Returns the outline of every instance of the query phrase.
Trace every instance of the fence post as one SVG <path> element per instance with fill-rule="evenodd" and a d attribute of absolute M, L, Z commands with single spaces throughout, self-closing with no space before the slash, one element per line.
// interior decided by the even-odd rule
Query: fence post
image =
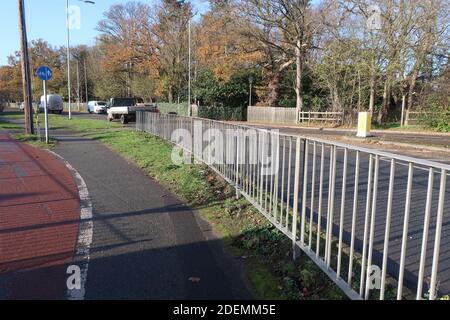
<path fill-rule="evenodd" d="M 240 132 L 238 129 L 236 132 L 236 173 L 235 182 L 236 186 L 235 187 L 236 195 L 236 199 L 239 199 L 239 155 L 240 157 L 239 149 L 240 145 L 239 144 L 239 136 Z"/>
<path fill-rule="evenodd" d="M 301 144 L 301 139 L 297 136 L 296 147 L 295 165 L 294 186 L 293 214 L 292 223 L 292 243 L 293 257 L 294 261 L 297 257 L 296 250 L 296 238 L 297 228 L 298 206 L 299 183 L 300 170 L 300 166 Z"/>

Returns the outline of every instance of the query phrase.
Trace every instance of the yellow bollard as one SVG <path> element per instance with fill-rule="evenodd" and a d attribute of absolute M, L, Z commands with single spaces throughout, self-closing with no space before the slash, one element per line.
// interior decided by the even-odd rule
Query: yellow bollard
<path fill-rule="evenodd" d="M 359 112 L 358 115 L 358 124 L 357 137 L 364 137 L 364 138 L 370 135 L 371 123 L 371 117 L 370 112 Z"/>

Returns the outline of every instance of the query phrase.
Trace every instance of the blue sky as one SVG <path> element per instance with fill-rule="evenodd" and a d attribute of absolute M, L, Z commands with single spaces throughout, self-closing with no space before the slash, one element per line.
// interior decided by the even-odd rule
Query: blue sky
<path fill-rule="evenodd" d="M 66 45 L 66 0 L 25 0 L 26 18 L 28 37 L 28 41 L 41 38 L 47 41 L 53 46 L 57 46 Z M 81 13 L 80 29 L 74 29 L 70 30 L 71 45 L 75 45 L 82 44 L 91 45 L 95 43 L 95 37 L 99 34 L 95 29 L 99 20 L 103 19 L 103 14 L 111 5 L 119 3 L 125 3 L 128 1 L 114 0 L 94 0 L 96 4 L 87 4 L 74 0 L 69 0 L 69 5 L 76 5 L 80 7 Z M 18 12 L 16 0 L 1 0 L 0 9 L 0 37 L 1 41 L 0 50 L 0 65 L 7 64 L 7 57 L 19 49 Z M 198 12 L 201 13 L 207 10 L 208 6 L 207 2 L 202 0 L 195 0 L 193 3 Z M 157 0 L 141 0 L 142 3 L 154 4 Z"/>

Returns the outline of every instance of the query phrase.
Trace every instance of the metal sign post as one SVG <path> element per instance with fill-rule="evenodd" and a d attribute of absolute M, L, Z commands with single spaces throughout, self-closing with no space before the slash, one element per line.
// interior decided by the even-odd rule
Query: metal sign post
<path fill-rule="evenodd" d="M 52 72 L 50 68 L 46 66 L 42 66 L 37 69 L 36 74 L 42 81 L 43 79 L 44 102 L 45 122 L 45 137 L 47 145 L 49 143 L 48 122 L 48 113 L 47 92 L 47 81 L 51 79 L 52 77 Z"/>
<path fill-rule="evenodd" d="M 48 126 L 48 116 L 47 97 L 47 81 L 45 80 L 43 80 L 44 101 L 44 108 L 45 126 L 45 140 L 47 144 L 49 143 Z"/>

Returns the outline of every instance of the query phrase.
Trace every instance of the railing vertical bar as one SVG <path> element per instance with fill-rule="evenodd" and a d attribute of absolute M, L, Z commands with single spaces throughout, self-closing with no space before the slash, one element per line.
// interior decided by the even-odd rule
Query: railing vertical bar
<path fill-rule="evenodd" d="M 379 157 L 377 154 L 375 157 L 375 165 L 373 181 L 372 204 L 369 239 L 369 245 L 367 263 L 367 267 L 368 271 L 371 270 L 372 265 L 373 247 L 375 228 L 376 209 L 377 205 L 378 184 L 379 170 Z M 371 272 L 367 272 L 366 277 L 366 284 L 365 297 L 366 301 L 369 297 L 370 289 L 370 276 Z"/>
<path fill-rule="evenodd" d="M 248 189 L 247 193 L 250 198 L 252 198 L 252 193 L 253 175 L 253 151 L 254 145 L 253 136 L 251 132 L 248 136 Z"/>
<path fill-rule="evenodd" d="M 334 210 L 334 205 L 335 187 L 336 165 L 337 151 L 337 147 L 333 145 L 332 149 L 333 154 L 332 171 L 331 195 L 330 199 L 329 216 L 329 222 L 328 237 L 327 235 L 328 241 L 327 262 L 327 266 L 330 267 L 331 262 L 332 240 L 333 233 L 332 232 L 333 228 Z"/>
<path fill-rule="evenodd" d="M 296 240 L 297 228 L 298 206 L 299 183 L 300 170 L 300 166 L 301 144 L 301 139 L 297 137 L 296 142 L 295 170 L 294 177 L 294 199 L 293 206 L 292 229 L 292 238 L 293 248 L 292 246 L 293 254 L 293 259 L 296 260 Z"/>
<path fill-rule="evenodd" d="M 350 248 L 349 256 L 348 279 L 347 281 L 350 287 L 353 275 L 353 266 L 354 244 L 355 240 L 356 218 L 358 202 L 359 180 L 359 176 L 360 156 L 359 151 L 356 151 L 355 168 L 354 191 L 353 204 L 352 219 L 350 237 L 351 235 Z"/>
<path fill-rule="evenodd" d="M 361 269 L 360 288 L 359 293 L 362 298 L 363 296 L 364 290 L 366 263 L 367 236 L 369 223 L 370 210 L 371 202 L 371 190 L 373 170 L 372 171 L 373 163 L 373 156 L 374 155 L 370 154 L 369 159 L 369 170 L 368 174 L 367 193 L 366 199 L 365 220 L 364 224 L 363 247 L 363 251 L 361 263 Z"/>
<path fill-rule="evenodd" d="M 309 142 L 306 138 L 305 140 L 304 149 L 304 158 L 303 156 L 304 161 L 303 166 L 303 179 L 302 194 L 303 192 L 302 199 L 302 204 L 301 221 L 300 238 L 300 242 L 303 247 L 304 245 L 304 241 L 306 218 L 306 201 L 307 197 L 308 169 L 308 164 L 309 154 L 308 156 L 309 148 Z"/>
<path fill-rule="evenodd" d="M 276 136 L 276 147 L 275 145 L 276 153 L 276 159 L 275 163 L 276 163 L 274 182 L 274 202 L 273 206 L 274 214 L 274 221 L 277 222 L 278 206 L 278 201 L 279 173 L 279 164 L 280 142 L 279 144 L 280 138 L 278 134 Z"/>
<path fill-rule="evenodd" d="M 429 299 L 433 301 L 436 297 L 437 275 L 438 269 L 439 257 L 441 237 L 443 217 L 444 211 L 444 204 L 446 185 L 446 179 L 447 173 L 445 169 L 442 169 L 441 173 L 440 186 L 437 214 L 436 225 L 435 237 L 433 255 L 432 269 L 431 274 L 430 286 Z"/>
<path fill-rule="evenodd" d="M 269 181 L 271 177 L 269 177 L 268 174 L 269 173 L 267 169 L 269 168 L 266 168 L 266 175 L 264 193 L 264 209 L 266 214 L 268 214 L 267 207 L 268 198 L 269 194 L 268 195 L 269 189 Z M 271 146 L 271 137 L 269 132 L 267 140 L 267 153 L 269 159 L 270 148 Z M 271 176 L 271 174 L 269 175 Z"/>
<path fill-rule="evenodd" d="M 254 183 L 255 183 L 253 187 L 253 197 L 256 202 L 257 202 L 258 196 L 259 176 L 258 173 L 259 164 L 260 144 L 259 146 L 260 140 L 260 138 L 257 132 L 255 132 L 255 148 L 256 152 L 255 156 L 254 173 Z"/>
<path fill-rule="evenodd" d="M 288 165 L 288 172 L 287 176 L 288 178 L 287 185 L 286 204 L 286 230 L 288 229 L 289 225 L 289 217 L 290 197 L 290 189 L 291 179 L 291 169 L 292 149 L 292 137 L 289 137 L 289 149 L 288 158 L 289 156 Z"/>
<path fill-rule="evenodd" d="M 239 149 L 240 145 L 239 136 L 239 132 L 240 131 L 236 132 L 236 149 L 235 147 L 236 152 L 235 173 L 235 181 L 236 197 L 240 196 L 239 195 L 239 161 L 240 151 Z"/>
<path fill-rule="evenodd" d="M 341 205 L 339 225 L 339 235 L 337 269 L 336 273 L 338 280 L 340 277 L 341 267 L 342 251 L 343 231 L 345 207 L 346 184 L 347 168 L 347 164 L 348 150 L 344 148 L 344 160 L 343 165 L 342 184 L 341 201 Z"/>
<path fill-rule="evenodd" d="M 380 290 L 380 300 L 384 300 L 385 288 L 387 269 L 387 262 L 389 246 L 389 242 L 391 219 L 392 210 L 393 194 L 394 190 L 395 168 L 395 160 L 391 159 L 389 186 L 387 205 L 386 220 L 385 232 L 384 239 L 383 253 L 382 268 L 382 272 Z"/>
<path fill-rule="evenodd" d="M 283 220 L 284 214 L 283 216 L 284 198 L 284 192 L 285 172 L 285 167 L 286 141 L 286 137 L 283 137 L 282 157 L 281 182 L 281 191 L 280 200 L 281 198 L 280 205 L 280 223 L 282 227 L 284 218 Z"/>
<path fill-rule="evenodd" d="M 262 138 L 261 151 L 262 149 L 260 163 L 261 163 L 260 168 L 260 199 L 259 203 L 262 208 L 263 205 L 263 196 L 264 192 L 263 188 L 264 184 L 264 174 L 263 169 L 264 169 L 265 151 L 265 139 L 266 133 L 263 131 L 261 131 Z"/>
<path fill-rule="evenodd" d="M 330 147 L 329 168 L 329 173 L 328 190 L 327 207 L 326 220 L 325 241 L 325 245 L 324 260 L 328 267 L 328 253 L 329 239 L 329 233 L 330 223 L 329 214 L 331 202 L 330 203 L 331 197 L 331 192 L 332 176 L 333 172 L 332 171 L 333 151 L 333 147 Z"/>
<path fill-rule="evenodd" d="M 401 254 L 398 281 L 397 296 L 397 300 L 401 300 L 403 292 L 403 283 L 405 263 L 408 235 L 408 231 L 410 211 L 411 195 L 412 190 L 413 170 L 413 164 L 410 162 L 408 165 L 408 175 L 406 196 L 405 209 L 402 236 Z"/>
<path fill-rule="evenodd" d="M 320 253 L 320 249 L 321 229 L 321 217 L 322 207 L 323 189 L 323 185 L 324 163 L 324 145 L 322 142 L 321 147 L 321 160 L 320 164 L 319 185 L 319 189 L 318 210 L 318 217 L 317 228 L 316 253 L 316 257 L 319 257 Z"/>
<path fill-rule="evenodd" d="M 270 183 L 270 188 L 269 201 L 268 199 L 269 205 L 269 216 L 274 217 L 274 182 L 275 184 L 274 175 L 274 171 L 273 173 L 274 167 L 275 159 L 274 151 L 277 147 L 274 147 L 274 136 L 275 136 L 272 132 L 271 137 L 271 155 L 270 160 L 271 158 Z"/>
<path fill-rule="evenodd" d="M 313 232 L 312 234 L 314 217 L 313 218 L 314 211 L 314 207 L 315 187 L 315 181 L 316 161 L 316 141 L 314 141 L 313 144 L 313 156 L 312 154 L 313 159 L 312 168 L 311 189 L 311 198 L 309 224 L 310 222 L 309 231 L 308 245 L 311 250 L 312 250 L 312 242 Z"/>
<path fill-rule="evenodd" d="M 431 209 L 433 188 L 434 178 L 434 169 L 429 167 L 429 172 L 427 192 L 427 196 L 425 212 L 423 229 L 423 233 L 421 251 L 419 267 L 418 281 L 416 296 L 417 301 L 422 299 L 422 290 L 423 286 L 424 270 L 426 259 L 426 255 L 428 239 L 429 229 L 429 225 Z"/>

